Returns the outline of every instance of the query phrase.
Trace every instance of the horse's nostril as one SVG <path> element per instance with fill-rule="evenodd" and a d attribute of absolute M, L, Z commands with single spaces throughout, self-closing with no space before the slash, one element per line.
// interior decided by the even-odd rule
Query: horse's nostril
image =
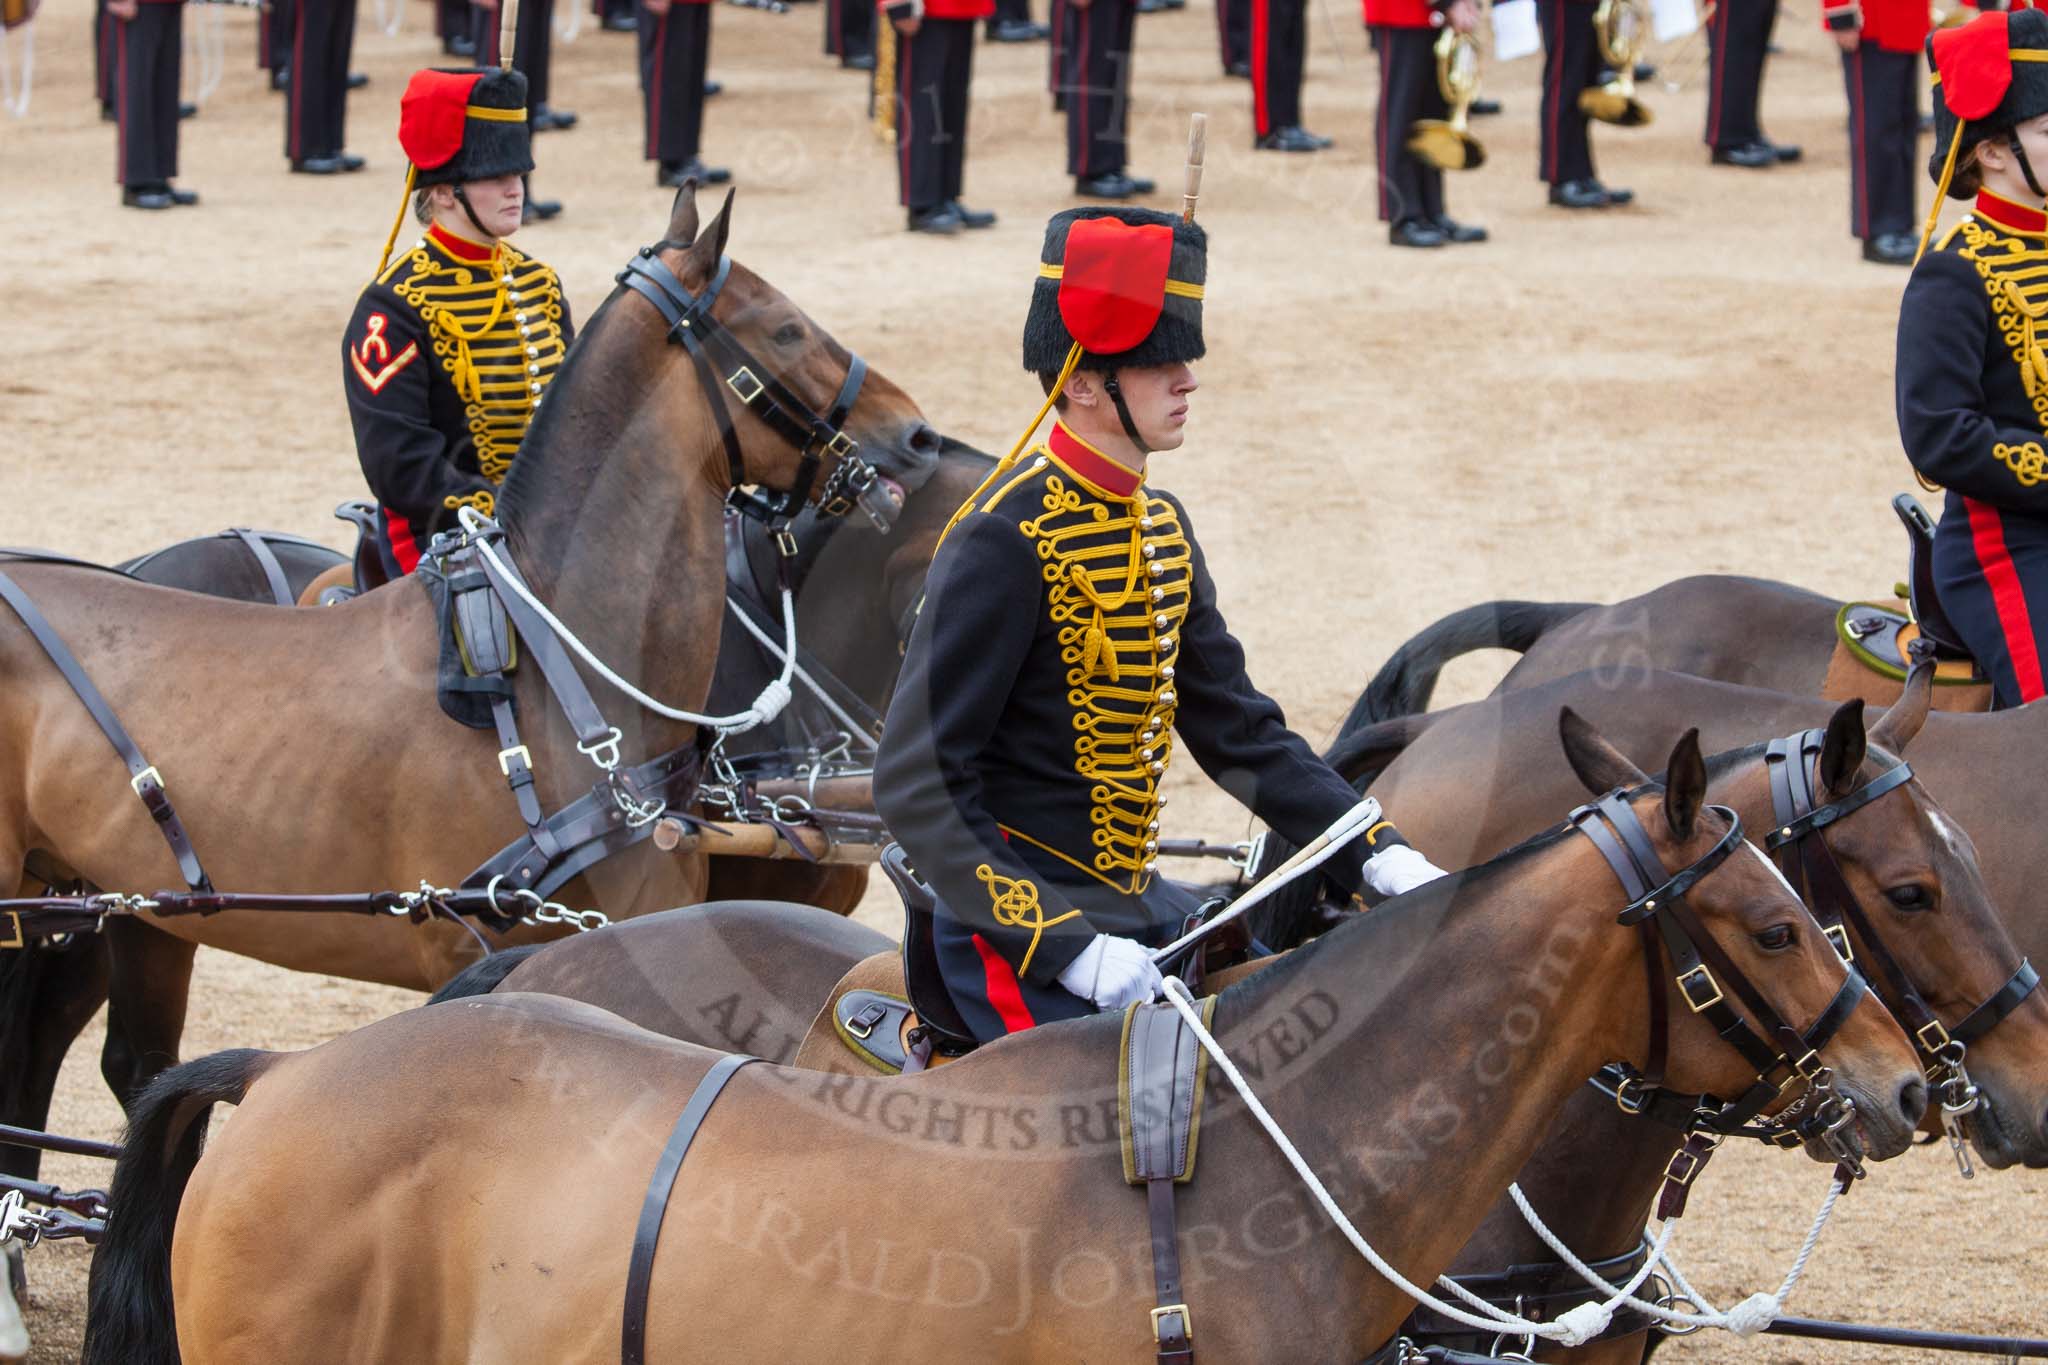
<path fill-rule="evenodd" d="M 1900 1087 L 1898 1095 L 1900 1110 L 1908 1124 L 1917 1124 L 1926 1107 L 1928 1096 L 1927 1088 L 1923 1080 L 1916 1077 Z"/>
<path fill-rule="evenodd" d="M 927 424 L 919 424 L 911 434 L 908 441 L 909 448 L 916 454 L 935 456 L 942 450 L 943 439 L 937 431 Z"/>

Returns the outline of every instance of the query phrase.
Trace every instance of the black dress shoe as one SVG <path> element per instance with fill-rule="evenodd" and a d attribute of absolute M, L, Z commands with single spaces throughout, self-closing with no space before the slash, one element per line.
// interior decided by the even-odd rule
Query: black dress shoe
<path fill-rule="evenodd" d="M 536 107 L 530 114 L 530 125 L 533 131 L 564 130 L 575 126 L 579 116 L 573 111 L 556 109 L 544 104 Z"/>
<path fill-rule="evenodd" d="M 1753 169 L 1769 168 L 1778 164 L 1778 158 L 1771 144 L 1757 141 L 1724 148 L 1714 148 L 1711 154 L 1711 163 L 1717 165 L 1729 165 Z"/>
<path fill-rule="evenodd" d="M 1248 79 L 1250 75 L 1249 63 L 1245 61 L 1237 61 L 1227 64 L 1224 70 L 1224 74 L 1229 77 L 1243 78 Z"/>
<path fill-rule="evenodd" d="M 1634 80 L 1640 83 L 1653 80 L 1656 76 L 1658 68 L 1654 63 L 1640 61 L 1635 64 L 1633 71 Z"/>
<path fill-rule="evenodd" d="M 864 50 L 845 54 L 840 61 L 842 68 L 864 71 L 872 71 L 877 63 L 873 50 Z"/>
<path fill-rule="evenodd" d="M 1634 190 L 1623 187 L 1608 187 L 1596 180 L 1592 182 L 1606 197 L 1610 206 L 1626 206 L 1635 200 Z"/>
<path fill-rule="evenodd" d="M 1276 129 L 1272 132 L 1255 140 L 1255 149 L 1303 153 L 1320 151 L 1332 145 L 1331 140 L 1314 135 L 1299 127 L 1288 126 Z"/>
<path fill-rule="evenodd" d="M 1503 106 L 1499 100 L 1490 98 L 1479 98 L 1471 101 L 1468 107 L 1468 114 L 1475 117 L 1496 116 L 1502 112 Z"/>
<path fill-rule="evenodd" d="M 1137 0 L 1135 7 L 1137 13 L 1144 14 L 1162 12 L 1168 7 L 1165 0 Z"/>
<path fill-rule="evenodd" d="M 1932 133 L 1935 125 L 1933 117 L 1931 113 L 1920 115 L 1918 122 L 1918 131 L 1922 134 Z"/>
<path fill-rule="evenodd" d="M 710 98 L 722 94 L 724 87 L 720 81 L 713 79 L 707 79 L 704 84 L 704 98 Z"/>
<path fill-rule="evenodd" d="M 1126 199 L 1141 193 L 1139 182 L 1119 172 L 1089 177 L 1077 177 L 1075 184 L 1076 194 L 1083 197 L 1109 199 Z"/>
<path fill-rule="evenodd" d="M 1793 144 L 1778 144 L 1765 137 L 1764 145 L 1768 146 L 1780 163 L 1797 163 L 1803 159 L 1803 148 Z"/>
<path fill-rule="evenodd" d="M 195 117 L 199 112 L 199 106 L 195 103 L 181 102 L 178 107 L 178 117 L 181 121 Z"/>
<path fill-rule="evenodd" d="M 947 206 L 960 218 L 963 226 L 968 229 L 985 229 L 993 226 L 997 220 L 997 216 L 994 212 L 973 210 L 963 205 L 958 199 L 949 201 Z"/>
<path fill-rule="evenodd" d="M 607 12 L 602 19 L 602 27 L 605 31 L 620 32 L 635 32 L 639 26 L 635 15 Z"/>
<path fill-rule="evenodd" d="M 1574 209 L 1602 209 L 1608 207 L 1612 201 L 1607 190 L 1595 179 L 1579 179 L 1552 185 L 1549 191 L 1549 202 L 1553 205 Z"/>
<path fill-rule="evenodd" d="M 1890 265 L 1909 266 L 1913 265 L 1918 242 L 1911 234 L 1897 233 L 1885 233 L 1864 241 L 1862 248 L 1863 259 L 1870 262 Z"/>
<path fill-rule="evenodd" d="M 271 71 L 269 78 L 269 84 L 272 91 L 288 91 L 290 84 L 290 71 L 288 65 L 276 68 Z"/>
<path fill-rule="evenodd" d="M 957 234 L 966 226 L 959 212 L 950 204 L 943 204 L 930 209 L 909 211 L 907 222 L 908 231 L 944 235 Z"/>
<path fill-rule="evenodd" d="M 1399 221 L 1391 225 L 1389 231 L 1390 243 L 1395 246 L 1421 248 L 1436 248 L 1444 246 L 1451 238 L 1436 224 L 1417 218 L 1411 218 Z"/>
<path fill-rule="evenodd" d="M 1446 215 L 1437 215 L 1431 221 L 1436 228 L 1441 231 L 1449 242 L 1457 244 L 1467 244 L 1485 242 L 1490 238 L 1486 228 L 1476 225 L 1461 224 Z"/>
<path fill-rule="evenodd" d="M 153 187 L 124 187 L 122 194 L 121 204 L 128 207 L 150 210 L 168 209 L 174 206 L 174 201 L 167 188 Z"/>
<path fill-rule="evenodd" d="M 326 176 L 354 172 L 362 169 L 365 163 L 362 157 L 340 154 L 302 158 L 292 161 L 291 170 L 295 173 Z"/>
<path fill-rule="evenodd" d="M 545 199 L 530 199 L 524 202 L 522 210 L 522 224 L 538 221 L 548 221 L 560 215 L 563 209 L 561 201 Z"/>
<path fill-rule="evenodd" d="M 170 198 L 174 206 L 196 206 L 199 201 L 199 194 L 195 191 L 165 186 L 164 191 Z"/>
<path fill-rule="evenodd" d="M 731 179 L 731 172 L 728 168 L 708 166 L 699 158 L 693 158 L 687 162 L 677 163 L 662 163 L 657 179 L 659 185 L 668 188 L 679 188 L 688 180 L 694 179 L 699 185 L 712 185 L 725 183 Z"/>
<path fill-rule="evenodd" d="M 1005 43 L 1020 43 L 1047 40 L 1050 35 L 1050 27 L 1026 20 L 997 20 L 988 24 L 986 34 L 990 41 Z"/>
<path fill-rule="evenodd" d="M 356 72 L 350 72 L 346 78 L 346 89 L 355 90 L 365 88 L 369 84 L 370 78 L 366 73 Z"/>
<path fill-rule="evenodd" d="M 467 34 L 456 34 L 443 40 L 444 51 L 449 55 L 465 58 L 474 58 L 477 52 L 476 45 Z"/>

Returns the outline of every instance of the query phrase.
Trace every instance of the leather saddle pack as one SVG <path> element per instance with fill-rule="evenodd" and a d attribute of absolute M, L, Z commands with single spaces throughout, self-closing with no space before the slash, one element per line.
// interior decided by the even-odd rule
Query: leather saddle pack
<path fill-rule="evenodd" d="M 1992 688 L 1962 645 L 1941 609 L 1934 589 L 1932 560 L 1933 522 L 1911 494 L 1900 494 L 1892 503 L 1909 537 L 1909 577 L 1892 599 L 1846 603 L 1837 614 L 1835 650 L 1822 686 L 1822 697 L 1839 702 L 1860 697 L 1873 707 L 1888 706 L 1900 696 L 1906 675 L 1917 655 L 1931 650 L 1936 662 L 1934 708 L 1949 711 L 1987 711 L 1991 708 Z"/>

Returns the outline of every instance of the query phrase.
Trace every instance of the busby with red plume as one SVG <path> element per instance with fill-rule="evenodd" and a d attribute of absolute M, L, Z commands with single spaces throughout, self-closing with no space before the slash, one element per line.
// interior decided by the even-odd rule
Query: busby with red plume
<path fill-rule="evenodd" d="M 516 70 L 491 68 L 463 70 L 432 69 L 415 72 L 401 99 L 399 141 L 414 168 L 414 185 L 457 184 L 531 172 L 534 168 L 526 107 L 528 91 L 526 76 Z"/>
<path fill-rule="evenodd" d="M 1206 353 L 1202 334 L 1202 297 L 1206 274 L 1206 235 L 1202 227 L 1177 215 L 1139 208 L 1112 207 L 1065 210 L 1049 220 L 1023 337 L 1023 368 L 1038 373 L 1057 373 L 1066 368 L 1072 347 L 1080 345 L 1079 369 L 1111 370 L 1197 360 Z"/>

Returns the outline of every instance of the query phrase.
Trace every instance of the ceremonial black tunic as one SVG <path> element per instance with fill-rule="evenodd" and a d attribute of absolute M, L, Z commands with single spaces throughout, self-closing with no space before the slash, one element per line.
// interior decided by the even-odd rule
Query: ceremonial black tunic
<path fill-rule="evenodd" d="M 1061 428 L 978 501 L 941 544 L 887 718 L 874 781 L 877 809 L 942 902 L 935 935 L 946 988 L 982 1040 L 1095 1008 L 1055 980 L 1098 932 L 1160 945 L 1176 935 L 1193 901 L 1157 874 L 1163 782 L 1178 736 L 1203 770 L 1288 839 L 1306 844 L 1357 802 L 1356 793 L 1287 728 L 1280 707 L 1252 685 L 1181 505 Z M 1342 885 L 1357 889 L 1365 850 L 1363 841 L 1326 865 Z"/>
<path fill-rule="evenodd" d="M 387 568 L 410 573 L 430 536 L 455 525 L 458 508 L 467 504 L 488 515 L 545 388 L 561 366 L 574 332 L 567 302 L 553 269 L 501 241 L 498 256 L 433 228 L 362 293 L 344 341 L 343 377 L 363 472 L 385 515 Z"/>
<path fill-rule="evenodd" d="M 2048 351 L 2048 232 L 2041 213 L 1988 194 L 1915 268 L 1903 299 L 1898 335 L 1897 401 L 1902 443 L 1915 468 L 1948 491 L 1934 547 L 1936 590 L 1942 607 L 1972 653 L 1991 676 L 2001 705 L 2017 705 L 2043 696 L 2043 628 L 2048 626 Z"/>

